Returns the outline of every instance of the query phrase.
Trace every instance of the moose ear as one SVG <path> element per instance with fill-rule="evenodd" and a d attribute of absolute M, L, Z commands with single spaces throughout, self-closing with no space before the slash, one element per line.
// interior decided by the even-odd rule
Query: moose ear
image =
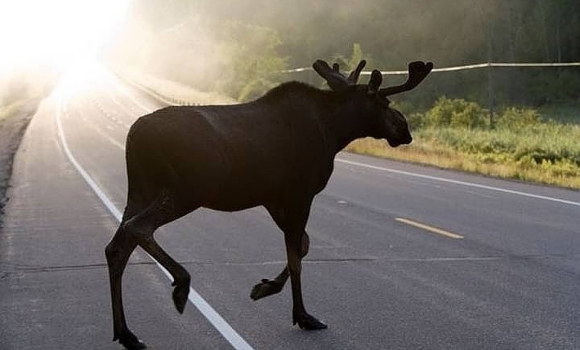
<path fill-rule="evenodd" d="M 369 94 L 376 94 L 382 82 L 382 74 L 376 69 L 372 71 L 370 80 L 368 84 L 368 90 Z"/>

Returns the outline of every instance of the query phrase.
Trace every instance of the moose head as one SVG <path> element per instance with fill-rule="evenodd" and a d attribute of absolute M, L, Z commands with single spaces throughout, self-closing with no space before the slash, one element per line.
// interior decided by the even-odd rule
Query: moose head
<path fill-rule="evenodd" d="M 411 62 L 408 66 L 409 75 L 407 81 L 400 85 L 380 88 L 383 78 L 381 72 L 376 69 L 372 71 L 368 84 L 356 84 L 362 70 L 366 64 L 365 60 L 361 61 L 348 77 L 342 74 L 337 63 L 333 64 L 332 68 L 324 60 L 317 60 L 313 65 L 314 70 L 327 81 L 328 85 L 333 91 L 347 94 L 347 98 L 355 104 L 359 114 L 359 118 L 364 118 L 363 123 L 366 127 L 365 134 L 378 139 L 386 139 L 391 147 L 396 147 L 402 144 L 410 144 L 412 139 L 407 122 L 403 114 L 397 110 L 389 107 L 390 100 L 386 97 L 413 89 L 429 74 L 433 67 L 431 62 L 425 63 L 421 61 Z"/>

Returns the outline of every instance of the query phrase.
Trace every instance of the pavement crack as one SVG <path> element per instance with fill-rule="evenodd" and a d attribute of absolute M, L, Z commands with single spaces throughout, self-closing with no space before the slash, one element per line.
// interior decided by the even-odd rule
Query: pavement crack
<path fill-rule="evenodd" d="M 434 257 L 400 258 L 382 257 L 372 256 L 366 257 L 342 258 L 304 259 L 302 264 L 325 264 L 359 262 L 373 262 L 377 261 L 389 263 L 408 262 L 442 262 L 497 261 L 534 260 L 552 258 L 579 258 L 580 254 L 571 253 L 573 254 L 530 254 L 495 256 Z M 6 279 L 10 275 L 22 273 L 45 273 L 49 272 L 101 270 L 107 269 L 107 263 L 67 265 L 43 266 L 18 264 L 0 263 L 0 280 Z M 283 265 L 287 264 L 285 260 L 253 261 L 220 261 L 198 260 L 182 260 L 178 263 L 185 265 L 230 266 L 254 266 Z M 152 266 L 158 264 L 154 261 L 142 261 L 138 262 L 129 262 L 126 266 Z"/>
<path fill-rule="evenodd" d="M 44 266 L 32 265 L 14 264 L 0 263 L 0 275 L 3 279 L 6 275 L 25 272 L 30 273 L 55 272 L 62 271 L 92 270 L 107 269 L 107 263 L 86 264 L 72 265 L 66 265 Z M 156 263 L 152 261 L 150 262 L 132 262 L 127 264 L 127 266 L 134 265 L 153 265 Z"/>

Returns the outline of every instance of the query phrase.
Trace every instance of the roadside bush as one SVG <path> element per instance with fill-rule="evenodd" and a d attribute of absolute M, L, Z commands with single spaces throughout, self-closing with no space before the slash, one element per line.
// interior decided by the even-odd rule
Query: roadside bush
<path fill-rule="evenodd" d="M 424 113 L 412 113 L 406 115 L 407 121 L 411 131 L 414 131 L 420 129 L 426 125 L 426 121 L 425 120 L 426 118 Z"/>
<path fill-rule="evenodd" d="M 475 102 L 467 101 L 463 99 L 451 99 L 444 97 L 442 97 L 437 100 L 435 104 L 425 115 L 425 119 L 424 124 L 429 127 L 443 127 L 448 126 L 452 127 L 475 128 L 486 126 L 485 110 Z"/>
<path fill-rule="evenodd" d="M 517 130 L 527 126 L 539 125 L 542 121 L 539 113 L 535 109 L 527 108 L 523 108 L 507 107 L 496 121 L 496 127 L 507 128 L 513 130 Z"/>

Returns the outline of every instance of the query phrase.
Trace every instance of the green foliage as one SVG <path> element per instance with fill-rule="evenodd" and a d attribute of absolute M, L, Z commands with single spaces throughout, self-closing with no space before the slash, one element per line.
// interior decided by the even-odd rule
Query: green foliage
<path fill-rule="evenodd" d="M 488 111 L 475 102 L 462 99 L 452 99 L 445 97 L 440 97 L 435 103 L 433 107 L 425 113 L 412 113 L 410 119 L 410 124 L 416 127 L 437 127 L 466 128 L 470 129 L 477 128 L 489 127 L 488 115 Z M 499 129 L 508 129 L 517 131 L 524 127 L 534 126 L 542 123 L 542 119 L 537 110 L 530 108 L 507 107 L 498 115 L 497 115 L 493 126 Z"/>
<path fill-rule="evenodd" d="M 416 132 L 416 136 L 426 139 L 433 140 L 451 149 L 462 153 L 486 155 L 504 155 L 500 159 L 527 164 L 541 165 L 545 163 L 554 164 L 565 162 L 580 167 L 580 145 L 577 141 L 580 137 L 580 126 L 574 125 L 565 125 L 550 123 L 538 123 L 524 126 L 517 130 L 511 129 L 491 129 L 435 128 L 422 129 Z"/>
<path fill-rule="evenodd" d="M 539 113 L 534 109 L 529 108 L 525 108 L 507 107 L 503 112 L 499 118 L 495 121 L 495 126 L 498 128 L 506 128 L 516 130 L 520 129 L 527 126 L 532 126 L 537 125 L 541 122 L 541 118 Z"/>
<path fill-rule="evenodd" d="M 475 103 L 458 99 L 440 98 L 431 109 L 424 113 L 412 113 L 408 119 L 415 138 L 414 144 L 424 153 L 425 149 L 434 154 L 426 158 L 436 160 L 444 155 L 458 159 L 454 166 L 467 170 L 481 170 L 483 166 L 495 166 L 502 169 L 510 168 L 509 176 L 525 180 L 535 180 L 550 183 L 568 184 L 574 187 L 580 186 L 580 133 L 580 125 L 558 123 L 552 120 L 543 121 L 538 111 L 530 108 L 507 107 L 497 116 L 494 128 L 490 128 L 485 122 L 485 111 Z M 403 110 L 406 104 L 400 104 Z"/>
<path fill-rule="evenodd" d="M 230 96 L 241 101 L 245 101 L 257 98 L 266 91 L 282 81 L 282 71 L 287 69 L 286 59 L 280 56 L 276 49 L 282 44 L 278 33 L 269 28 L 238 22 L 229 22 L 224 25 L 220 36 L 224 50 L 230 59 L 226 63 L 231 66 L 223 68 L 224 73 L 216 86 L 218 91 L 224 92 Z"/>
<path fill-rule="evenodd" d="M 351 54 L 349 58 L 344 57 L 342 54 L 338 53 L 334 54 L 331 61 L 339 64 L 341 71 L 345 72 L 349 72 L 355 69 L 361 60 L 365 59 L 367 62 L 371 59 L 369 54 L 363 52 L 360 43 L 352 43 L 352 50 Z"/>
<path fill-rule="evenodd" d="M 465 99 L 451 99 L 444 97 L 440 97 L 436 102 L 432 109 L 425 114 L 425 125 L 431 127 L 441 127 L 443 126 L 456 127 L 475 128 L 485 126 L 486 122 L 485 115 L 485 110 L 476 103 L 464 100 Z"/>
<path fill-rule="evenodd" d="M 437 159 L 438 155 L 450 155 L 461 163 L 475 161 L 477 169 L 481 170 L 483 166 L 493 166 L 512 169 L 507 175 L 524 180 L 533 180 L 548 183 L 553 183 L 580 188 L 580 145 L 577 141 L 580 137 L 580 126 L 551 123 L 528 124 L 518 129 L 499 128 L 491 129 L 475 129 L 446 127 L 440 128 L 423 128 L 414 132 L 415 143 L 429 146 L 422 146 L 433 153 L 432 158 Z M 458 165 L 460 169 L 465 165 Z"/>

